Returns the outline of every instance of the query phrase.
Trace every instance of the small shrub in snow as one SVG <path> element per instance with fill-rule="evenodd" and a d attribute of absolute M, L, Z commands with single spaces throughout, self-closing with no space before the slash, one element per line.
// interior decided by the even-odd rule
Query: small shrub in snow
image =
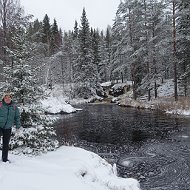
<path fill-rule="evenodd" d="M 35 155 L 49 151 L 51 151 L 55 150 L 58 146 L 58 142 L 56 139 L 56 135 L 54 130 L 53 127 L 49 127 L 45 126 L 46 127 L 40 126 L 33 127 L 35 126 L 28 128 L 23 128 L 17 133 L 14 129 L 13 131 L 13 135 L 11 139 L 10 145 L 10 149 L 13 150 L 13 153 L 18 154 L 22 153 L 27 154 L 31 154 Z"/>

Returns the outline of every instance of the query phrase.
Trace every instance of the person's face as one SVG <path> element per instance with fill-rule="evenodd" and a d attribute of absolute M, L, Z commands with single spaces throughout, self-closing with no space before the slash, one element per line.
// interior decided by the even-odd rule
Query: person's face
<path fill-rule="evenodd" d="M 12 99 L 11 96 L 7 95 L 4 97 L 4 99 L 5 103 L 10 104 Z"/>

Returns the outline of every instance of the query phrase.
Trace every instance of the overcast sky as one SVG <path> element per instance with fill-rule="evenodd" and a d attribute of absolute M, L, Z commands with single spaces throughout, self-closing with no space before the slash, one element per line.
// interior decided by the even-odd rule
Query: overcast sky
<path fill-rule="evenodd" d="M 88 20 L 90 24 L 90 27 L 97 28 L 105 30 L 108 24 L 111 25 L 113 24 L 113 20 L 115 16 L 120 0 L 20 0 L 21 4 L 24 8 L 26 14 L 33 14 L 35 18 L 37 18 L 42 21 L 46 13 L 50 18 L 50 22 L 52 23 L 54 18 L 58 21 L 58 26 L 62 28 L 62 30 L 72 30 L 74 26 L 75 20 L 80 24 L 80 21 L 82 13 L 83 7 L 85 7 L 86 12 Z"/>

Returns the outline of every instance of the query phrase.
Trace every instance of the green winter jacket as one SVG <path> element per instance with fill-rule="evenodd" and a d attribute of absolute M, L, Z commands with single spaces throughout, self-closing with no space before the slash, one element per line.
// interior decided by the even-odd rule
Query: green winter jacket
<path fill-rule="evenodd" d="M 20 115 L 18 107 L 16 106 L 14 102 L 9 103 L 11 104 L 6 104 L 3 100 L 0 103 L 0 127 L 6 129 L 10 129 L 15 123 L 16 127 L 16 128 L 20 128 Z"/>

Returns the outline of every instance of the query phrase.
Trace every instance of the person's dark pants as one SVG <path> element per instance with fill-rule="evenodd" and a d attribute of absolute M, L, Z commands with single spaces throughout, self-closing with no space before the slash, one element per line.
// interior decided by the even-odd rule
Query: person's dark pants
<path fill-rule="evenodd" d="M 3 138 L 2 153 L 2 161 L 4 162 L 8 161 L 8 155 L 9 145 L 11 134 L 11 129 L 6 129 L 0 128 L 0 136 L 4 137 Z"/>

